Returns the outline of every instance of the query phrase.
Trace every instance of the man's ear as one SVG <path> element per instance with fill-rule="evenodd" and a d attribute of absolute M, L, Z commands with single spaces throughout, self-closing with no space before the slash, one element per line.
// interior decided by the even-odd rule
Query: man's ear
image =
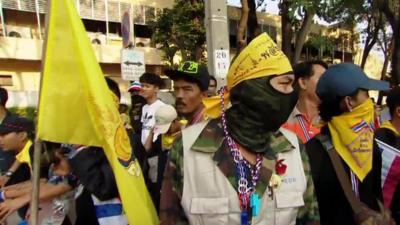
<path fill-rule="evenodd" d="M 300 89 L 301 90 L 305 90 L 306 88 L 306 79 L 302 77 L 298 79 L 297 82 Z"/>
<path fill-rule="evenodd" d="M 398 107 L 395 107 L 394 114 L 396 117 L 400 118 L 400 106 L 396 106 Z"/>
<path fill-rule="evenodd" d="M 208 97 L 208 94 L 207 89 L 205 92 L 204 90 L 201 94 L 202 98 L 204 98 Z"/>
<path fill-rule="evenodd" d="M 352 97 L 348 96 L 345 96 L 343 100 L 342 101 L 342 106 L 343 110 L 350 112 L 352 111 L 354 105 Z"/>
<path fill-rule="evenodd" d="M 22 132 L 18 132 L 17 134 L 19 139 L 22 140 L 28 139 L 28 133 L 24 131 Z"/>

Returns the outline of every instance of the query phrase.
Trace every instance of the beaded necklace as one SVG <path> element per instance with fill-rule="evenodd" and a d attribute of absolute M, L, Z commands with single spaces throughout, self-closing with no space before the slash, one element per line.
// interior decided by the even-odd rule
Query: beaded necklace
<path fill-rule="evenodd" d="M 257 182 L 259 177 L 263 158 L 262 154 L 257 154 L 256 159 L 256 164 L 254 168 L 245 160 L 240 152 L 236 143 L 231 137 L 228 132 L 226 122 L 224 100 L 224 96 L 225 88 L 223 87 L 219 92 L 221 97 L 222 123 L 224 134 L 226 140 L 232 156 L 235 163 L 238 186 L 237 190 L 239 198 L 241 213 L 241 225 L 248 225 L 249 221 L 248 211 L 251 207 L 252 212 L 252 216 L 256 217 L 259 215 L 261 204 L 261 200 L 258 194 L 255 193 L 256 189 Z M 245 169 L 246 165 L 249 169 L 251 174 L 251 182 L 249 185 L 246 175 Z"/>

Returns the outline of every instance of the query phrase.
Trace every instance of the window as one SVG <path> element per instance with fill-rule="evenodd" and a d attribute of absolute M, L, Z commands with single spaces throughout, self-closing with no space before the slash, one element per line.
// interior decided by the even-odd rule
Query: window
<path fill-rule="evenodd" d="M 156 11 L 154 7 L 149 6 L 145 6 L 145 23 L 148 24 L 151 22 L 155 21 L 156 15 Z"/>
<path fill-rule="evenodd" d="M 266 32 L 276 43 L 277 37 L 277 28 L 274 26 L 269 25 L 265 24 L 261 24 L 260 27 L 261 25 L 261 31 L 264 32 Z"/>
<path fill-rule="evenodd" d="M 134 19 L 134 23 L 137 24 L 145 24 L 145 7 L 141 5 L 135 5 L 133 11 Z"/>
<path fill-rule="evenodd" d="M 0 75 L 0 86 L 13 86 L 12 76 L 10 75 Z"/>

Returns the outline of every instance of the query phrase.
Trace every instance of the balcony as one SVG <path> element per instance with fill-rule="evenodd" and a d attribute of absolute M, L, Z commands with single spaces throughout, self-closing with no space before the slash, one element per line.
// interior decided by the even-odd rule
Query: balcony
<path fill-rule="evenodd" d="M 0 59 L 34 60 L 41 60 L 42 56 L 43 40 L 21 38 L 11 37 L 0 37 Z M 101 44 L 93 44 L 93 49 L 99 62 L 99 63 L 110 64 L 119 64 L 121 59 L 120 58 L 121 45 Z M 162 52 L 154 48 L 146 47 L 137 47 L 134 49 L 144 52 L 145 58 L 145 63 L 149 65 L 163 65 L 162 60 Z"/>

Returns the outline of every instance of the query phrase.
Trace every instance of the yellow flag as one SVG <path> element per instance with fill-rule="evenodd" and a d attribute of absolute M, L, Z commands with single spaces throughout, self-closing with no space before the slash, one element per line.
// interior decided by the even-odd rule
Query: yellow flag
<path fill-rule="evenodd" d="M 150 197 L 145 186 L 138 162 L 133 158 L 128 136 L 122 122 L 94 53 L 83 24 L 76 10 L 72 0 L 49 1 L 50 7 L 43 67 L 38 122 L 38 135 L 39 139 L 57 142 L 102 147 L 114 172 L 123 206 L 130 225 L 151 224 L 158 224 L 158 218 Z"/>

